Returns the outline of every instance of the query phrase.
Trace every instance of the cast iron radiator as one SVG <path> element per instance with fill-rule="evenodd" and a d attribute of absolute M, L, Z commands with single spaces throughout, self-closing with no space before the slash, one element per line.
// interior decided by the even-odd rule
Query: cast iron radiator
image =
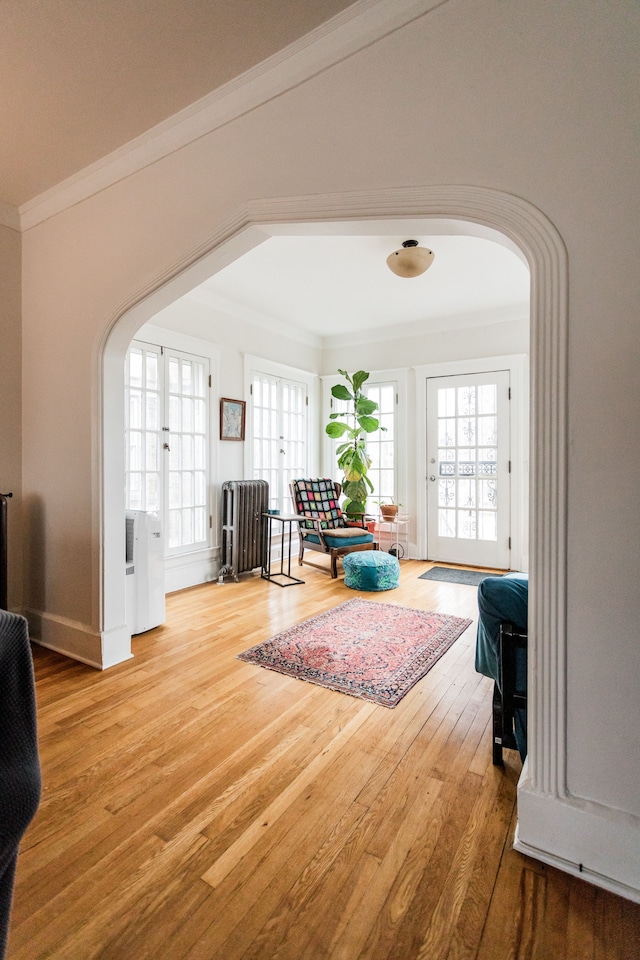
<path fill-rule="evenodd" d="M 269 484 L 264 480 L 225 481 L 222 486 L 223 501 L 222 544 L 222 573 L 229 573 L 237 582 L 239 574 L 263 565 L 266 542 L 266 524 L 262 514 L 267 511 L 269 502 Z"/>

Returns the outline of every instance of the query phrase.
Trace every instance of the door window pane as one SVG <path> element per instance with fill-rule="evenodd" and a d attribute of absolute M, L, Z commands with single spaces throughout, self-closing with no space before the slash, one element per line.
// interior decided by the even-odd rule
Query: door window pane
<path fill-rule="evenodd" d="M 438 468 L 438 518 L 439 536 L 456 536 L 463 539 L 497 540 L 497 501 L 495 480 L 485 478 L 495 476 L 497 461 L 497 384 L 439 388 L 437 392 Z M 452 510 L 454 505 L 458 510 L 454 521 Z"/>

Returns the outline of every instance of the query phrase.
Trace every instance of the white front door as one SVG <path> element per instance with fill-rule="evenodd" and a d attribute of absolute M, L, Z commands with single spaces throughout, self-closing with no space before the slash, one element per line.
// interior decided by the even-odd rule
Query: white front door
<path fill-rule="evenodd" d="M 433 560 L 505 569 L 510 566 L 510 520 L 509 371 L 486 373 L 427 379 L 427 466 L 428 558 Z"/>

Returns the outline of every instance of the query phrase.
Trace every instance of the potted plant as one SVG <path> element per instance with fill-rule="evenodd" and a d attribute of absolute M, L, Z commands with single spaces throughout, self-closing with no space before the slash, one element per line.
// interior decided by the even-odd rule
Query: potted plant
<path fill-rule="evenodd" d="M 388 521 L 394 521 L 397 515 L 399 508 L 403 504 L 395 503 L 390 497 L 391 503 L 386 503 L 382 501 L 375 501 L 379 508 L 383 520 Z"/>
<path fill-rule="evenodd" d="M 338 466 L 343 474 L 342 486 L 345 499 L 343 510 L 348 517 L 362 522 L 366 513 L 366 503 L 369 492 L 373 492 L 373 486 L 367 475 L 371 462 L 366 450 L 366 434 L 382 429 L 377 418 L 371 415 L 378 410 L 378 404 L 368 398 L 362 390 L 363 385 L 369 377 L 369 373 L 361 370 L 351 376 L 345 370 L 337 370 L 346 380 L 349 386 L 338 384 L 332 387 L 332 397 L 351 403 L 348 412 L 330 414 L 330 422 L 325 428 L 327 435 L 334 439 L 346 438 L 344 442 L 337 447 Z"/>

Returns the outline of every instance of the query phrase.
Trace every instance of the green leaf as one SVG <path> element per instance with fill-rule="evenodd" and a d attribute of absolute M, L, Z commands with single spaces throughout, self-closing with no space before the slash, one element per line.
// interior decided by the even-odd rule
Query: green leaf
<path fill-rule="evenodd" d="M 361 397 L 356 404 L 356 413 L 359 415 L 366 415 L 371 414 L 378 409 L 378 404 L 374 401 L 366 397 Z"/>
<path fill-rule="evenodd" d="M 378 419 L 368 416 L 358 417 L 358 422 L 362 428 L 368 433 L 375 432 L 379 427 L 379 423 Z"/>
<path fill-rule="evenodd" d="M 363 466 L 356 463 L 352 460 L 350 464 L 349 464 L 344 468 L 345 476 L 347 480 L 359 480 L 363 475 Z"/>
<path fill-rule="evenodd" d="M 357 393 L 360 389 L 362 385 L 370 376 L 369 372 L 367 372 L 360 370 L 354 374 L 352 379 L 354 390 Z"/>
<path fill-rule="evenodd" d="M 351 500 L 345 510 L 347 516 L 352 517 L 356 517 L 360 518 L 366 511 L 365 503 L 361 501 Z"/>
<path fill-rule="evenodd" d="M 350 391 L 349 391 L 347 387 L 341 384 L 337 384 L 332 387 L 331 393 L 335 398 L 348 401 L 349 400 L 353 400 L 354 398 Z"/>
<path fill-rule="evenodd" d="M 343 491 L 346 497 L 350 499 L 365 500 L 367 495 L 367 488 L 364 477 L 357 481 L 346 481 L 343 487 Z"/>
<path fill-rule="evenodd" d="M 333 422 L 326 426 L 325 431 L 328 436 L 335 439 L 343 436 L 345 432 L 349 430 L 348 424 Z"/>

